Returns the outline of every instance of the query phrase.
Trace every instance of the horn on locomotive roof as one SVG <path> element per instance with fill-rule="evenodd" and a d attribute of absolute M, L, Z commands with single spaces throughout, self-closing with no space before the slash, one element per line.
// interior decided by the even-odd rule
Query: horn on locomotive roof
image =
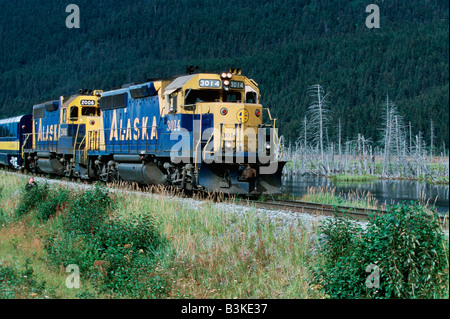
<path fill-rule="evenodd" d="M 229 72 L 235 75 L 241 75 L 241 69 L 239 68 L 231 68 L 230 67 Z"/>

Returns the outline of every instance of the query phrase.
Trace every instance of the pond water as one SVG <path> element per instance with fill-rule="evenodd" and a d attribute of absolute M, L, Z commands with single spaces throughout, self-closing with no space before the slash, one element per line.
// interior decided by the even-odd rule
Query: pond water
<path fill-rule="evenodd" d="M 435 185 L 420 181 L 398 180 L 378 180 L 366 182 L 334 182 L 328 178 L 309 175 L 285 175 L 282 180 L 283 184 L 283 193 L 298 195 L 306 194 L 308 187 L 336 188 L 335 194 L 341 194 L 345 196 L 356 192 L 363 193 L 369 192 L 378 200 L 379 204 L 385 203 L 390 204 L 398 203 L 404 201 L 428 201 L 430 205 L 434 204 L 439 212 L 449 212 L 449 185 Z"/>

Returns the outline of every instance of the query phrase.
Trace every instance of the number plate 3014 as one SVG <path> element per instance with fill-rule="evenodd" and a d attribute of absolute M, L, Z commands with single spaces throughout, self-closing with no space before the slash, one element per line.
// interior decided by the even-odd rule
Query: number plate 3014
<path fill-rule="evenodd" d="M 200 79 L 199 82 L 199 87 L 207 87 L 216 88 L 220 88 L 221 83 L 220 80 L 210 79 Z"/>

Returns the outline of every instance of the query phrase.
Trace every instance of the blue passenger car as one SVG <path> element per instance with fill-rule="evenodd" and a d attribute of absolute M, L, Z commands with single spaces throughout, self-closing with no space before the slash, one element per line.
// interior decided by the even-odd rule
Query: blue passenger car
<path fill-rule="evenodd" d="M 16 168 L 17 169 L 21 168 L 23 165 L 22 153 L 24 141 L 24 135 L 32 132 L 32 114 L 26 114 L 19 116 L 0 120 L 0 164 Z M 31 140 L 25 142 L 31 144 Z"/>

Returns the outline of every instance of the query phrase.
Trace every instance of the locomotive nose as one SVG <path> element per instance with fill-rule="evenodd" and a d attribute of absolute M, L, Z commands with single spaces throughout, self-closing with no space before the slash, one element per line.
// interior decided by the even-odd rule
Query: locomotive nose
<path fill-rule="evenodd" d="M 219 103 L 215 106 L 211 106 L 210 109 L 214 110 L 214 132 L 215 130 L 214 147 L 215 153 L 222 152 L 241 152 L 245 153 L 252 152 L 256 152 L 257 148 L 257 133 L 262 121 L 261 115 L 262 111 L 262 106 L 258 104 L 245 104 L 238 101 L 235 103 Z"/>

